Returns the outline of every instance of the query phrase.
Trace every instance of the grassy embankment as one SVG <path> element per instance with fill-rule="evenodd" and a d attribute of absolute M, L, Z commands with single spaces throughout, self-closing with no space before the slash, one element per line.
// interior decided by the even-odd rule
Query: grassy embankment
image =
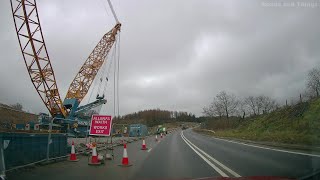
<path fill-rule="evenodd" d="M 205 128 L 213 130 L 216 133 L 210 132 L 205 133 L 220 137 L 225 137 L 243 139 L 257 141 L 263 141 L 283 143 L 293 144 L 314 145 L 320 145 L 320 99 L 319 99 L 308 102 L 304 102 L 293 106 L 284 107 L 271 113 L 248 118 L 244 120 L 237 118 L 232 118 L 228 120 L 207 120 Z"/>

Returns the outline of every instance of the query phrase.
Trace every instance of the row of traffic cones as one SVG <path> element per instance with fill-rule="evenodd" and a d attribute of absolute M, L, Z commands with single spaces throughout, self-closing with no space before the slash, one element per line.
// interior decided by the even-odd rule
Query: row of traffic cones
<path fill-rule="evenodd" d="M 120 166 L 132 166 L 132 164 L 129 164 L 129 161 L 127 153 L 126 144 L 124 144 L 124 149 L 122 163 Z M 142 146 L 141 150 L 148 150 L 147 146 L 146 145 L 145 140 L 143 137 Z M 161 132 L 160 137 L 161 138 L 163 138 L 163 134 Z M 155 136 L 156 141 L 159 141 L 157 136 L 156 134 L 156 138 Z"/>
<path fill-rule="evenodd" d="M 140 150 L 147 150 L 148 148 L 147 149 L 145 141 L 143 138 L 142 145 L 142 149 Z M 158 137 L 156 134 L 155 138 L 155 142 L 156 140 L 158 143 L 159 139 L 158 141 Z M 161 140 L 163 138 L 163 134 L 161 132 L 160 136 Z"/>
<path fill-rule="evenodd" d="M 93 144 L 91 160 L 87 163 L 90 165 L 100 165 L 102 159 L 98 157 L 97 150 L 96 151 L 96 146 L 97 145 Z M 126 144 L 124 144 L 124 148 L 122 162 L 123 163 L 118 166 L 132 166 L 132 164 L 129 164 L 129 160 L 126 147 L 127 148 Z M 75 162 L 79 161 L 79 159 L 77 159 L 75 151 L 74 142 L 72 142 L 71 153 L 68 161 Z M 145 150 L 147 149 L 146 146 L 144 139 L 143 141 L 143 150 Z"/>
<path fill-rule="evenodd" d="M 156 134 L 155 141 L 157 141 L 158 143 L 159 140 L 157 135 Z M 161 132 L 160 136 L 161 140 L 163 138 L 163 134 Z"/>
<path fill-rule="evenodd" d="M 92 153 L 91 160 L 87 163 L 90 165 L 100 165 L 101 163 L 102 158 L 100 157 L 99 159 L 96 148 L 96 144 L 93 144 L 92 147 Z M 128 166 L 132 166 L 133 165 L 129 163 L 129 160 L 127 152 L 127 148 L 126 143 L 123 143 L 124 147 L 122 162 L 123 163 L 118 166 L 124 166 L 124 167 Z M 80 161 L 77 159 L 75 151 L 74 142 L 72 142 L 71 152 L 70 156 L 69 161 L 74 162 Z M 144 138 L 142 142 L 142 146 L 141 150 L 148 150 L 147 146 L 146 145 L 145 140 Z M 155 140 L 158 142 L 158 137 L 156 134 Z M 161 138 L 163 138 L 163 134 L 161 132 L 160 137 Z"/>

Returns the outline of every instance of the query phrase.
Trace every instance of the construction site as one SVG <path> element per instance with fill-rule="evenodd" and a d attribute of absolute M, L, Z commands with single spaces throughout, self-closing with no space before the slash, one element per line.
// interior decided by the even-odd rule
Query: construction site
<path fill-rule="evenodd" d="M 44 165 L 66 160 L 79 163 L 77 156 L 84 156 L 80 160 L 86 159 L 87 165 L 104 165 L 106 160 L 113 160 L 121 158 L 121 155 L 112 151 L 118 146 L 124 146 L 123 158 L 120 166 L 130 166 L 126 150 L 126 144 L 136 141 L 142 142 L 141 150 L 148 150 L 145 139 L 151 137 L 157 142 L 180 125 L 171 125 L 166 129 L 165 125 L 151 127 L 141 124 L 116 121 L 112 122 L 113 117 L 109 117 L 107 126 L 102 126 L 102 130 L 108 128 L 108 134 L 100 136 L 90 132 L 95 114 L 99 116 L 102 105 L 108 103 L 105 94 L 110 75 L 111 68 L 115 68 L 114 73 L 114 87 L 109 87 L 114 89 L 116 94 L 119 72 L 117 65 L 119 60 L 121 24 L 116 15 L 110 0 L 107 1 L 115 21 L 114 27 L 105 33 L 85 61 L 71 83 L 64 99 L 61 98 L 54 72 L 45 43 L 38 13 L 37 5 L 35 0 L 11 0 L 11 9 L 16 32 L 22 55 L 20 59 L 24 60 L 27 71 L 34 87 L 48 112 L 37 114 L 29 113 L 6 104 L 0 104 L 0 139 L 1 143 L 0 162 L 0 170 L 2 179 L 15 172 L 39 165 Z M 81 101 L 87 96 L 89 96 L 87 103 Z M 119 107 L 115 98 L 114 108 Z M 93 90 L 88 90 L 98 87 L 95 95 Z"/>
<path fill-rule="evenodd" d="M 120 38 L 121 24 L 118 19 L 113 8 L 110 0 L 108 0 L 108 4 L 115 20 L 115 24 L 113 28 L 105 33 L 85 61 L 71 83 L 64 99 L 61 98 L 54 72 L 44 39 L 43 33 L 40 23 L 36 1 L 34 0 L 10 0 L 13 19 L 18 40 L 22 54 L 19 58 L 24 60 L 26 69 L 30 77 L 32 84 L 49 113 L 32 114 L 12 107 L 4 104 L 0 104 L 0 120 L 1 124 L 0 129 L 1 151 L 0 156 L 1 161 L 0 169 L 2 179 L 5 179 L 7 173 L 13 172 L 18 169 L 26 168 L 41 164 L 46 164 L 61 160 L 78 161 L 77 155 L 88 156 L 88 165 L 103 165 L 105 160 L 114 160 L 113 148 L 117 146 L 126 146 L 126 144 L 143 139 L 143 149 L 147 150 L 144 139 L 151 135 L 158 135 L 160 139 L 169 132 L 161 129 L 149 131 L 147 126 L 140 124 L 125 124 L 113 123 L 109 124 L 109 131 L 108 137 L 94 136 L 88 132 L 91 128 L 91 117 L 100 113 L 101 106 L 107 103 L 105 96 L 109 75 L 110 68 L 117 68 L 116 64 L 119 60 Z M 88 93 L 92 86 L 98 86 L 97 94 L 93 94 L 93 89 L 89 95 Z M 123 157 L 122 163 L 123 167 L 128 165 L 128 161 L 127 157 Z M 90 96 L 87 103 L 81 103 L 85 96 Z M 116 70 L 114 70 L 115 74 L 114 80 L 116 81 Z M 112 118 L 107 120 L 112 122 Z M 115 66 L 111 67 L 112 62 Z"/>

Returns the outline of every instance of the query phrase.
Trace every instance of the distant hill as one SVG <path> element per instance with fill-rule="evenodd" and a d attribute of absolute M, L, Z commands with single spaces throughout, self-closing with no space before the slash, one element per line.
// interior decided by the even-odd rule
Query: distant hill
<path fill-rule="evenodd" d="M 170 123 L 178 121 L 181 122 L 196 122 L 197 120 L 195 116 L 191 113 L 179 111 L 173 111 L 157 109 L 151 109 L 147 110 L 144 110 L 128 114 L 114 119 L 115 121 L 113 122 L 121 124 L 122 123 L 126 124 L 139 123 L 145 124 L 150 127 L 163 124 L 166 123 Z"/>
<path fill-rule="evenodd" d="M 304 102 L 291 106 L 284 107 L 271 113 L 248 118 L 244 120 L 238 118 L 237 120 L 233 120 L 229 123 L 232 125 L 228 128 L 222 129 L 217 127 L 221 126 L 221 121 L 216 120 L 208 121 L 205 128 L 215 130 L 215 136 L 228 137 L 239 138 L 251 140 L 264 141 L 269 141 L 287 143 L 297 144 L 320 145 L 320 98 L 308 102 Z"/>
<path fill-rule="evenodd" d="M 5 104 L 0 103 L 0 123 L 3 124 L 9 123 L 9 124 L 13 123 L 18 124 L 24 124 L 31 121 L 35 123 L 38 119 L 38 115 L 30 113 L 24 111 L 20 111 L 13 108 L 12 107 Z"/>

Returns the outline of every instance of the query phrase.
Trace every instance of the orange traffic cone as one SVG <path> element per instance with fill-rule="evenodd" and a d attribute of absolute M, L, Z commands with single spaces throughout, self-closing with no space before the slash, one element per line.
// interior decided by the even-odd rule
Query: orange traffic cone
<path fill-rule="evenodd" d="M 124 149 L 123 153 L 122 164 L 121 164 L 118 166 L 129 167 L 127 166 L 132 166 L 132 164 L 129 164 L 128 154 L 127 153 L 126 144 L 124 144 Z"/>
<path fill-rule="evenodd" d="M 69 161 L 76 162 L 80 160 L 78 159 L 77 158 L 75 152 L 74 142 L 72 141 L 71 153 L 70 156 Z"/>
<path fill-rule="evenodd" d="M 87 163 L 90 165 L 99 165 L 102 163 L 100 162 L 99 162 L 97 153 L 96 148 L 96 143 L 93 143 L 92 153 L 91 160 L 91 161 Z"/>
<path fill-rule="evenodd" d="M 141 150 L 147 150 L 148 148 L 146 146 L 145 139 L 143 137 L 142 146 Z"/>

